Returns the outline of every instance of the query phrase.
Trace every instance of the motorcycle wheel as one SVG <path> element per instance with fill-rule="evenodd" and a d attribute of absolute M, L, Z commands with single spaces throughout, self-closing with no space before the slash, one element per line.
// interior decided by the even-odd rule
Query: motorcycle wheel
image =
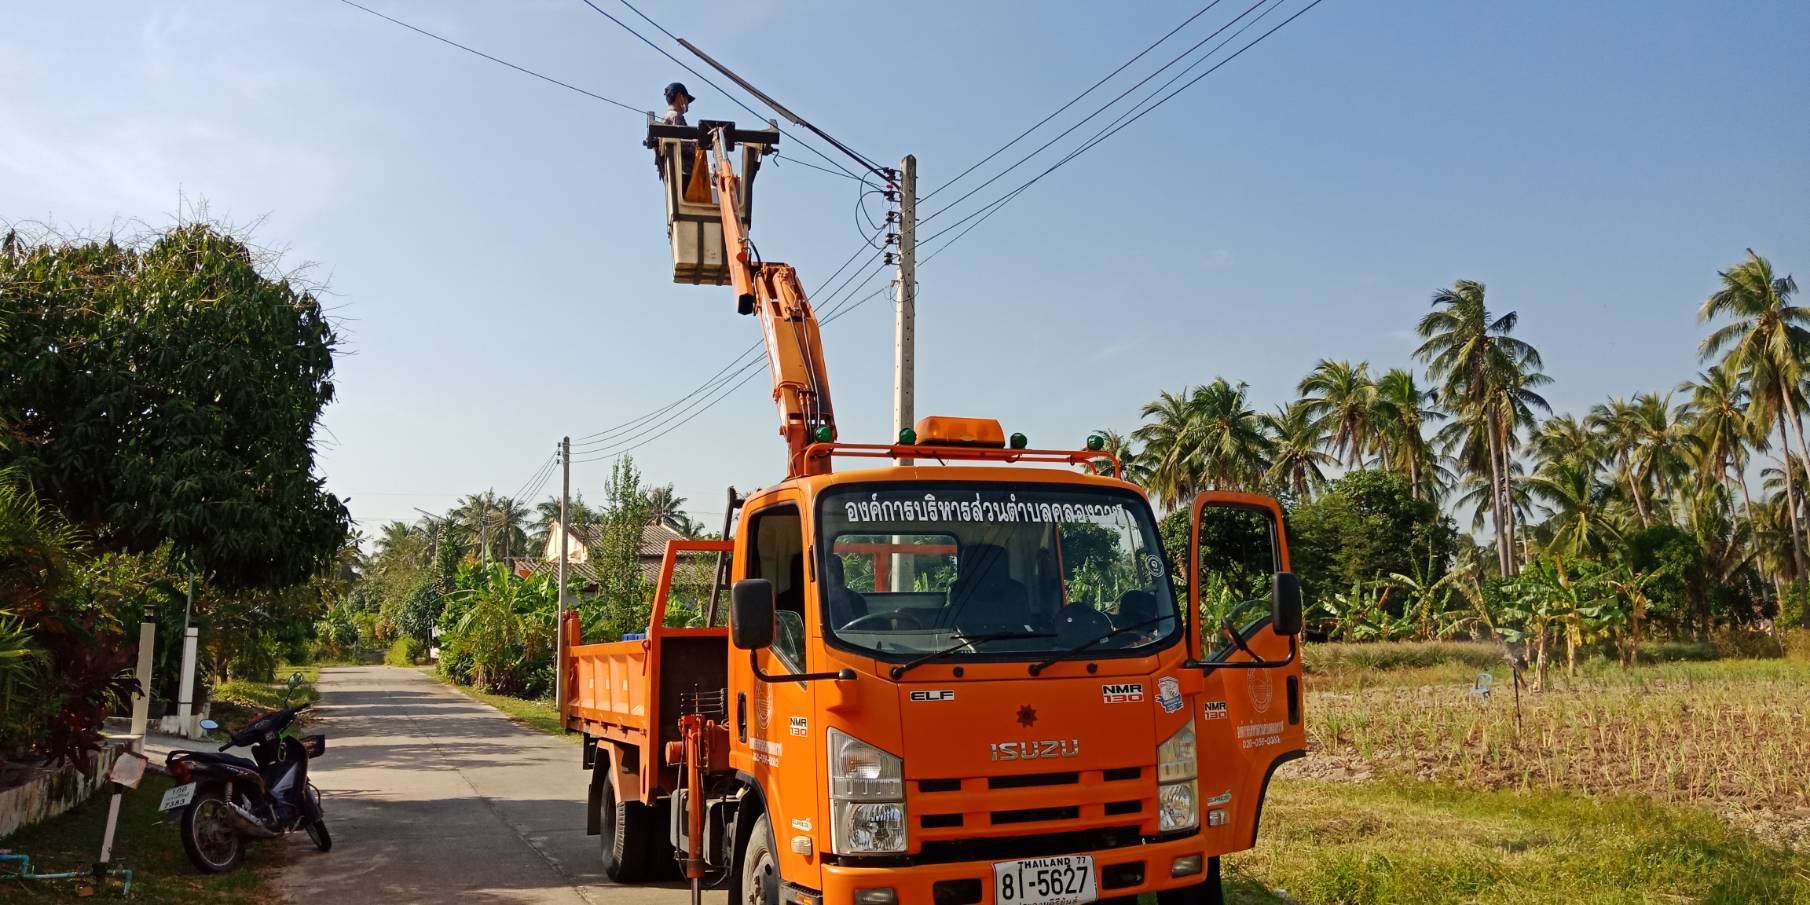
<path fill-rule="evenodd" d="M 243 859 L 245 841 L 227 818 L 227 804 L 217 789 L 197 793 L 195 798 L 182 812 L 180 823 L 181 840 L 186 854 L 193 864 L 204 873 L 225 873 L 237 868 Z"/>
<path fill-rule="evenodd" d="M 320 852 L 327 852 L 331 850 L 332 844 L 332 839 L 323 818 L 315 820 L 307 825 L 306 830 L 309 837 Z"/>

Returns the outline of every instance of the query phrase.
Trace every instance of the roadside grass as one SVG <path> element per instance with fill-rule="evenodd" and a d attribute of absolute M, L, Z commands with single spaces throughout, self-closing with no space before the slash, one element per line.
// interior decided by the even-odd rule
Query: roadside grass
<path fill-rule="evenodd" d="M 284 900 L 275 886 L 275 870 L 285 861 L 287 844 L 303 837 L 249 846 L 242 868 L 226 875 L 209 875 L 198 872 L 185 857 L 175 825 L 162 821 L 156 808 L 171 782 L 166 776 L 151 771 L 137 789 L 125 793 L 113 853 L 114 862 L 133 869 L 135 875 L 129 901 L 154 905 L 274 905 Z M 0 842 L 0 848 L 30 855 L 35 870 L 45 873 L 87 869 L 98 856 L 111 795 L 103 793 L 64 815 L 18 832 Z M 24 903 L 78 898 L 78 882 L 0 880 L 0 902 Z M 119 898 L 119 881 L 110 879 L 95 898 Z"/>
<path fill-rule="evenodd" d="M 1306 712 L 1311 753 L 1304 770 L 1320 778 L 1399 776 L 1459 783 L 1473 788 L 1568 791 L 1597 795 L 1637 794 L 1660 801 L 1708 806 L 1740 825 L 1781 841 L 1810 836 L 1810 666 L 1785 659 L 1672 663 L 1624 670 L 1612 664 L 1590 664 L 1573 677 L 1555 669 L 1546 692 L 1522 691 L 1517 716 L 1510 676 L 1500 676 L 1487 700 L 1471 695 L 1471 680 L 1451 681 L 1444 667 L 1387 673 L 1320 676 L 1310 681 Z"/>
<path fill-rule="evenodd" d="M 303 683 L 289 699 L 290 704 L 313 703 L 319 700 L 318 684 L 320 665 L 280 666 L 276 672 L 278 680 L 274 682 L 257 682 L 240 679 L 231 679 L 220 683 L 212 690 L 210 716 L 224 726 L 235 729 L 260 713 L 282 707 L 287 691 L 287 678 L 298 671 L 303 675 Z M 305 713 L 301 722 L 308 722 Z"/>
<path fill-rule="evenodd" d="M 1605 905 L 1628 903 L 1810 903 L 1810 856 L 1767 845 L 1699 810 L 1630 797 L 1595 798 L 1559 792 L 1479 791 L 1446 784 L 1392 780 L 1357 783 L 1324 782 L 1279 774 L 1269 791 L 1258 848 L 1226 859 L 1230 901 L 1254 905 L 1288 901 L 1261 890 L 1278 889 L 1305 905 L 1348 905 L 1560 902 Z"/>
<path fill-rule="evenodd" d="M 466 686 L 458 685 L 439 673 L 437 669 L 430 667 L 419 667 L 426 675 L 472 699 L 488 705 L 502 712 L 513 721 L 540 732 L 564 738 L 576 743 L 580 741 L 580 736 L 563 732 L 557 709 L 550 699 L 527 700 L 510 696 L 485 693 Z"/>

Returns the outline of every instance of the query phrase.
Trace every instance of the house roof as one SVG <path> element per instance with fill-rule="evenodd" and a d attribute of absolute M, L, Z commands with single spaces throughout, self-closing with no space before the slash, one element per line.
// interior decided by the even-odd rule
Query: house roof
<path fill-rule="evenodd" d="M 643 579 L 650 585 L 658 581 L 661 564 L 668 541 L 684 539 L 683 535 L 663 523 L 656 522 L 643 528 L 639 546 L 640 567 Z M 574 526 L 569 535 L 587 548 L 582 554 L 568 550 L 568 578 L 594 584 L 598 578 L 595 566 L 589 559 L 589 550 L 602 542 L 601 525 Z M 544 556 L 539 558 L 524 558 L 516 560 L 515 570 L 519 575 L 557 574 L 557 557 Z"/>

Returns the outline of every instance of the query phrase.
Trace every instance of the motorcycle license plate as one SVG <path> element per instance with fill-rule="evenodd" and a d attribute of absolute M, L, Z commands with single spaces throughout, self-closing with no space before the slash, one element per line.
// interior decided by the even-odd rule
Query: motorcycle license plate
<path fill-rule="evenodd" d="M 1096 879 L 1091 856 L 1074 855 L 994 863 L 995 887 L 995 901 L 1001 905 L 1076 905 L 1096 901 Z"/>
<path fill-rule="evenodd" d="M 189 783 L 169 789 L 164 795 L 159 806 L 159 810 L 166 811 L 187 806 L 192 802 L 196 792 L 197 783 Z"/>

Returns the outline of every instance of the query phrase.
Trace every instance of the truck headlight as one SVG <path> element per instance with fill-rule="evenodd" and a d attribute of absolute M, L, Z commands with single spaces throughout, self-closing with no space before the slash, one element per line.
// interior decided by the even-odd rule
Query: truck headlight
<path fill-rule="evenodd" d="M 838 854 L 900 853 L 906 851 L 906 812 L 904 800 L 903 765 L 900 758 L 831 727 L 827 733 L 829 761 L 831 818 L 831 850 Z"/>
<path fill-rule="evenodd" d="M 1164 832 L 1194 828 L 1199 825 L 1199 809 L 1197 791 L 1197 751 L 1195 727 L 1191 720 L 1159 746 L 1157 767 L 1158 789 L 1157 805 L 1159 830 Z"/>

